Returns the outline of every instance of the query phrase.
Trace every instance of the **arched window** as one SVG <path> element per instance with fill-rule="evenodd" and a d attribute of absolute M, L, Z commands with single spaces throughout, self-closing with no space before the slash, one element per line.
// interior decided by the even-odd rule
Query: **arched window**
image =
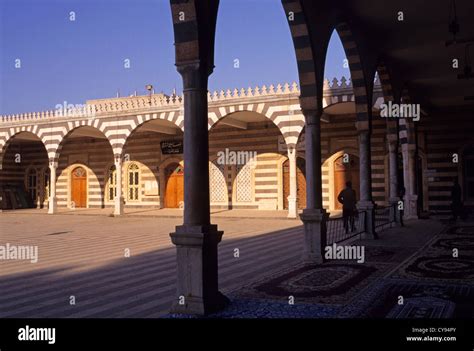
<path fill-rule="evenodd" d="M 128 172 L 127 176 L 128 180 L 127 182 L 128 186 L 128 195 L 127 199 L 130 201 L 138 201 L 139 199 L 140 179 L 139 172 L 139 168 L 136 164 L 132 163 L 128 168 Z"/>
<path fill-rule="evenodd" d="M 228 202 L 228 193 L 226 180 L 224 175 L 225 171 L 225 166 L 220 164 L 216 165 L 214 162 L 210 162 L 210 177 L 209 175 L 210 181 L 210 202 Z"/>
<path fill-rule="evenodd" d="M 236 165 L 236 173 L 237 175 L 235 180 L 236 202 L 254 202 L 253 194 L 252 171 L 252 166 L 248 163 L 244 165 Z"/>
<path fill-rule="evenodd" d="M 107 200 L 112 202 L 115 198 L 117 191 L 117 178 L 116 169 L 115 165 L 113 165 L 109 168 L 108 172 L 107 181 Z"/>
<path fill-rule="evenodd" d="M 30 197 L 33 201 L 34 202 L 36 202 L 37 198 L 37 190 L 38 184 L 37 179 L 37 170 L 34 168 L 30 168 L 27 174 L 27 191 Z"/>

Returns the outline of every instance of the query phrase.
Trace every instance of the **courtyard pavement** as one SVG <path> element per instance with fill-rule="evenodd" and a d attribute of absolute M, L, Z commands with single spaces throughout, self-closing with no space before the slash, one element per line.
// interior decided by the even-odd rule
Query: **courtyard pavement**
<path fill-rule="evenodd" d="M 12 211 L 0 213 L 0 245 L 37 245 L 39 250 L 39 262 L 0 260 L 0 317 L 132 317 L 144 318 L 166 316 L 175 293 L 175 249 L 168 236 L 181 221 L 180 217 L 128 216 L 116 218 L 99 214 L 76 215 L 80 212 L 52 216 L 39 212 Z M 391 228 L 380 233 L 380 240 L 356 240 L 350 245 L 365 245 L 367 253 L 367 263 L 359 266 L 353 262 L 337 262 L 309 267 L 301 264 L 303 236 L 301 222 L 297 220 L 275 220 L 271 218 L 220 217 L 214 215 L 213 220 L 225 234 L 219 248 L 219 276 L 221 289 L 233 301 L 227 310 L 211 317 L 248 318 L 357 316 L 362 313 L 356 309 L 360 302 L 370 303 L 367 293 L 379 290 L 397 275 L 405 274 L 410 263 L 423 255 L 427 248 L 447 227 L 438 221 L 426 220 L 407 222 L 405 228 Z M 288 304 L 289 295 L 295 296 L 295 304 Z M 235 248 L 239 249 L 239 257 L 234 256 Z M 409 277 L 411 282 L 417 281 L 418 277 Z M 303 291 L 310 286 L 311 293 Z"/>
<path fill-rule="evenodd" d="M 169 233 L 183 221 L 179 218 L 129 217 L 118 218 L 96 215 L 62 215 L 30 214 L 18 211 L 0 213 L 0 245 L 38 245 L 39 257 L 37 264 L 28 261 L 0 260 L 0 317 L 157 317 L 167 312 L 175 295 L 175 247 L 171 244 Z M 220 285 L 225 292 L 249 281 L 299 261 L 302 249 L 301 222 L 297 220 L 214 218 L 214 222 L 225 232 L 223 240 L 219 247 L 219 263 Z M 234 257 L 234 248 L 239 248 L 240 258 Z M 75 299 L 75 306 L 69 303 Z"/>

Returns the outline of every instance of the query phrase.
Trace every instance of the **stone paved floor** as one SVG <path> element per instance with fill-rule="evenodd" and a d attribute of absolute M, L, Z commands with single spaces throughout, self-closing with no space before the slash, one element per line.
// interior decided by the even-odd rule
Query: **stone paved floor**
<path fill-rule="evenodd" d="M 31 214 L 17 211 L 0 213 L 0 244 L 38 245 L 40 260 L 35 264 L 23 261 L 0 261 L 0 317 L 164 317 L 175 294 L 175 252 L 168 235 L 181 220 L 174 217 L 132 217 L 114 218 L 98 214 L 78 215 L 63 214 L 54 216 L 39 213 Z M 300 267 L 302 244 L 302 227 L 300 221 L 247 218 L 214 217 L 214 221 L 225 233 L 219 252 L 220 289 L 232 300 L 228 309 L 210 318 L 314 318 L 362 316 L 361 311 L 356 308 L 361 302 L 370 303 L 390 288 L 395 273 L 422 253 L 444 227 L 438 222 L 429 220 L 408 222 L 405 229 L 391 228 L 381 233 L 380 240 L 360 240 L 350 244 L 367 246 L 367 262 L 376 272 L 364 280 L 360 286 L 350 285 L 349 293 L 324 299 L 298 296 L 294 291 L 295 303 L 290 305 L 287 295 L 275 297 L 269 295 L 243 294 L 258 285 Z M 331 265 L 326 265 L 315 275 L 306 275 L 303 280 L 296 279 L 290 285 L 290 290 L 303 282 L 319 289 L 347 284 L 349 276 L 342 270 L 331 267 L 335 281 L 328 279 L 332 275 L 323 272 Z M 234 258 L 234 248 L 240 248 L 240 258 Z M 123 257 L 126 249 L 130 249 L 131 257 Z M 76 305 L 69 305 L 71 296 L 75 297 Z M 454 291 L 458 295 L 464 292 L 470 297 L 470 291 Z M 373 316 L 380 316 L 379 310 L 371 312 Z M 438 311 L 450 310 L 439 307 Z M 408 284 L 402 289 L 410 289 Z M 411 283 L 404 279 L 403 284 Z M 327 281 L 320 280 L 323 275 Z"/>
<path fill-rule="evenodd" d="M 317 275 L 310 286 L 298 285 L 298 281 L 304 281 L 298 275 L 298 267 L 312 268 L 305 265 L 297 265 L 282 272 L 277 272 L 232 293 L 230 306 L 227 310 L 210 316 L 210 318 L 391 318 L 474 318 L 474 221 L 453 223 L 443 228 L 439 223 L 432 221 L 409 222 L 404 231 L 394 228 L 383 233 L 378 241 L 358 240 L 353 245 L 366 245 L 367 252 L 372 252 L 372 257 L 367 261 L 384 261 L 388 268 L 378 277 L 341 303 L 336 297 L 344 294 L 342 287 L 347 284 L 348 279 L 337 278 L 331 263 L 317 266 Z M 301 293 L 314 293 L 313 299 L 324 297 L 324 288 L 333 290 L 327 303 L 308 303 L 308 296 Z M 325 270 L 331 272 L 332 279 L 327 282 L 323 279 Z M 460 253 L 458 259 L 452 256 L 452 248 L 459 248 Z M 287 300 L 293 290 L 295 305 L 290 305 Z M 343 271 L 350 277 L 351 267 L 348 263 Z M 277 293 L 285 288 L 289 289 L 286 296 Z M 257 288 L 266 286 L 270 293 Z M 403 305 L 398 303 L 401 295 L 404 299 Z M 395 255 L 386 254 L 394 250 Z M 369 280 L 367 276 L 359 280 Z M 175 319 L 180 316 L 172 315 Z"/>
<path fill-rule="evenodd" d="M 90 216 L 31 214 L 2 212 L 0 216 L 0 244 L 35 245 L 39 246 L 39 262 L 34 264 L 27 261 L 0 260 L 0 317 L 157 317 L 167 312 L 175 293 L 175 247 L 170 243 L 169 233 L 182 221 L 178 218 L 115 218 L 104 216 Z M 296 220 L 217 218 L 213 221 L 225 232 L 223 240 L 219 247 L 219 269 L 221 288 L 226 292 L 245 282 L 298 262 L 302 248 L 301 222 Z M 69 305 L 70 295 L 76 298 L 76 306 Z M 234 248 L 240 249 L 240 258 L 234 258 Z M 130 249 L 131 257 L 125 257 L 125 249 Z"/>
<path fill-rule="evenodd" d="M 214 209 L 211 212 L 211 218 L 236 218 L 251 219 L 255 218 L 280 219 L 287 220 L 288 211 L 284 210 L 259 210 L 237 209 L 230 210 Z M 139 217 L 148 218 L 152 217 L 163 218 L 182 218 L 183 214 L 183 210 L 179 209 L 171 209 L 167 208 L 163 209 L 137 209 L 126 208 L 125 210 L 124 217 Z M 60 208 L 57 215 L 63 215 L 108 216 L 112 216 L 113 209 L 109 208 L 101 209 L 72 209 Z M 48 209 L 21 209 L 23 210 L 6 211 L 3 213 L 10 214 L 46 214 Z M 337 217 L 341 216 L 341 210 L 330 212 L 330 217 Z"/>

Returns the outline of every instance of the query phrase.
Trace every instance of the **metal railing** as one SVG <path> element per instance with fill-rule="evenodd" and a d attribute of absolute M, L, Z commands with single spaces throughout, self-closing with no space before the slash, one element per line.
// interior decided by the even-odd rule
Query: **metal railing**
<path fill-rule="evenodd" d="M 346 229 L 343 217 L 330 218 L 326 218 L 326 236 L 325 245 L 331 245 L 334 243 L 339 243 L 362 234 L 366 231 L 366 225 L 367 211 L 357 211 L 354 216 L 353 225 L 351 225 L 351 221 L 349 218 Z M 396 204 L 389 206 L 377 206 L 374 210 L 374 220 L 375 228 L 380 230 L 391 226 L 396 220 Z"/>
<path fill-rule="evenodd" d="M 331 245 L 334 243 L 339 243 L 343 241 L 347 240 L 361 234 L 365 232 L 366 211 L 357 211 L 353 218 L 353 227 L 352 225 L 350 217 L 347 224 L 347 228 L 344 227 L 344 219 L 341 217 L 335 218 L 331 218 L 327 219 L 326 224 L 326 245 Z"/>
<path fill-rule="evenodd" d="M 375 228 L 383 228 L 392 226 L 390 225 L 396 220 L 393 217 L 395 206 L 395 205 L 391 206 L 377 206 L 375 209 Z"/>

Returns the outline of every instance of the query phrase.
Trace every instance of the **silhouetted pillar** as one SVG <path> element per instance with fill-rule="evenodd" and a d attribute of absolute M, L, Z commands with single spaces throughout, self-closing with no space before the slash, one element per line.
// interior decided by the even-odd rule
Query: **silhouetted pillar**
<path fill-rule="evenodd" d="M 210 223 L 209 170 L 207 85 L 209 72 L 198 62 L 177 66 L 183 80 L 184 106 L 184 218 L 183 225 L 176 227 L 176 231 L 170 234 L 172 241 L 177 246 L 177 296 L 171 311 L 175 313 L 198 314 L 206 314 L 223 308 L 228 302 L 227 298 L 218 291 L 218 255 L 217 245 L 221 240 L 223 232 L 217 230 L 217 226 Z"/>
<path fill-rule="evenodd" d="M 400 200 L 398 196 L 398 145 L 397 140 L 391 140 L 388 142 L 389 156 L 389 177 L 390 185 L 389 189 L 390 191 L 389 196 L 390 214 L 390 218 L 391 222 L 401 223 L 400 217 L 399 204 Z"/>
<path fill-rule="evenodd" d="M 296 159 L 297 161 L 296 152 L 297 154 L 296 148 L 288 148 L 289 168 L 289 185 L 288 208 L 288 218 L 297 218 L 298 214 L 297 189 L 297 164 Z"/>
<path fill-rule="evenodd" d="M 360 200 L 357 205 L 358 210 L 365 211 L 366 215 L 365 220 L 365 236 L 368 238 L 376 238 L 377 236 L 375 232 L 375 205 L 372 198 L 371 164 L 370 135 L 370 130 L 366 129 L 358 130 L 360 170 Z"/>
<path fill-rule="evenodd" d="M 413 145 L 407 144 L 402 145 L 402 153 L 404 164 L 403 170 L 404 170 L 405 195 L 404 204 L 404 219 L 417 219 L 417 198 L 415 184 L 416 178 L 415 151 Z"/>
<path fill-rule="evenodd" d="M 122 161 L 121 156 L 116 156 L 115 160 L 116 178 L 116 192 L 114 200 L 114 206 L 115 204 L 114 211 L 114 216 L 118 216 L 123 215 L 124 211 L 124 199 L 122 191 L 123 182 L 122 181 Z"/>
<path fill-rule="evenodd" d="M 57 207 L 56 186 L 56 180 L 57 162 L 50 162 L 49 168 L 50 172 L 50 192 L 49 199 L 48 214 L 53 214 L 57 213 Z"/>
<path fill-rule="evenodd" d="M 305 127 L 305 144 L 306 166 L 306 193 L 307 199 L 306 201 L 307 207 L 300 216 L 304 224 L 304 231 L 305 237 L 303 258 L 305 262 L 312 263 L 322 263 L 324 248 L 326 245 L 326 212 L 323 208 L 322 203 L 322 183 L 321 160 L 321 131 L 320 122 L 321 112 L 314 110 L 303 110 L 306 122 Z"/>

